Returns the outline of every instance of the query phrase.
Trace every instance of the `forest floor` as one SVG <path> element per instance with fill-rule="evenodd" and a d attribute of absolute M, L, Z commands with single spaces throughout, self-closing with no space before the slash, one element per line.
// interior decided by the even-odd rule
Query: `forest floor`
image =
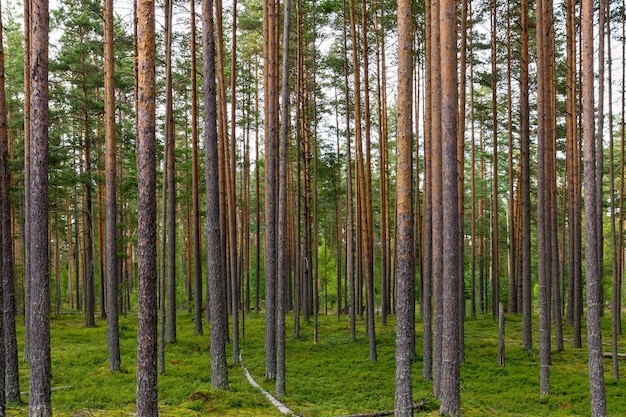
<path fill-rule="evenodd" d="M 571 329 L 566 328 L 564 352 L 553 351 L 551 373 L 551 395 L 539 398 L 539 360 L 536 321 L 533 353 L 525 351 L 521 345 L 521 317 L 506 316 L 506 366 L 498 367 L 497 324 L 488 316 L 466 319 L 466 360 L 461 369 L 462 415 L 468 416 L 589 416 L 589 392 L 586 349 L 571 348 Z M 383 327 L 378 316 L 376 323 L 378 362 L 369 362 L 368 343 L 362 320 L 358 322 L 357 341 L 350 341 L 349 320 L 344 315 L 339 322 L 336 316 L 319 316 L 318 344 L 313 344 L 313 322 L 302 322 L 300 339 L 293 339 L 293 315 L 287 318 L 287 396 L 281 400 L 298 415 L 309 417 L 338 416 L 392 410 L 394 398 L 395 361 L 393 317 L 389 317 L 389 324 Z M 120 340 L 122 356 L 122 372 L 114 373 L 107 371 L 106 320 L 98 320 L 96 328 L 86 328 L 81 315 L 63 314 L 51 320 L 52 384 L 54 390 L 52 399 L 55 416 L 75 416 L 119 417 L 135 415 L 136 315 L 120 318 Z M 181 312 L 177 320 L 178 343 L 166 345 L 166 373 L 159 376 L 159 402 L 161 416 L 276 416 L 280 415 L 258 391 L 248 383 L 241 367 L 233 365 L 229 355 L 229 392 L 210 390 L 209 338 L 207 325 L 204 336 L 195 336 L 192 316 Z M 271 394 L 274 390 L 273 383 L 264 380 L 265 351 L 263 341 L 264 316 L 251 313 L 245 316 L 245 334 L 239 339 L 243 362 L 257 382 Z M 414 401 L 424 403 L 424 409 L 415 415 L 437 416 L 437 403 L 431 398 L 432 384 L 422 380 L 422 327 L 417 325 L 417 357 L 414 363 Z M 626 416 L 626 361 L 621 361 L 621 382 L 611 376 L 611 360 L 605 359 L 605 378 L 609 416 Z M 26 405 L 9 404 L 7 411 L 8 416 L 26 416 Z M 21 391 L 28 391 L 28 366 L 21 361 Z M 604 329 L 605 352 L 610 350 L 609 320 L 607 316 Z M 23 341 L 23 327 L 18 325 L 18 339 Z M 620 352 L 626 352 L 624 341 L 620 339 Z"/>

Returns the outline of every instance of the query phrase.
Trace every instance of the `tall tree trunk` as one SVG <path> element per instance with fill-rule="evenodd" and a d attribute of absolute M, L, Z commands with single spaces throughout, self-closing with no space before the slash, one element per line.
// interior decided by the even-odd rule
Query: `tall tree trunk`
<path fill-rule="evenodd" d="M 0 217 L 0 250 L 1 256 L 0 260 L 2 279 L 2 321 L 4 352 L 4 362 L 0 364 L 4 371 L 4 394 L 6 402 L 15 403 L 21 403 L 20 394 L 17 339 L 16 332 L 16 317 L 15 282 L 13 249 L 10 196 L 11 176 L 9 168 L 9 150 L 10 146 L 7 129 L 7 117 L 5 83 L 5 59 L 3 37 L 3 26 L 0 18 Z"/>
<path fill-rule="evenodd" d="M 520 279 L 522 283 L 522 314 L 523 318 L 522 335 L 522 344 L 529 352 L 532 348 L 532 296 L 531 263 L 530 186 L 530 116 L 529 91 L 529 0 L 521 0 L 521 60 L 520 97 L 520 126 L 521 201 L 522 218 L 521 233 L 521 246 L 522 266 Z"/>
<path fill-rule="evenodd" d="M 429 54 L 431 58 L 431 81 L 432 85 L 431 98 L 431 152 L 432 212 L 432 280 L 434 307 L 434 335 L 433 352 L 434 356 L 433 367 L 433 391 L 436 398 L 440 399 L 442 361 L 443 342 L 442 338 L 443 322 L 443 270 L 444 266 L 443 257 L 443 229 L 444 219 L 443 215 L 442 162 L 442 151 L 441 132 L 442 128 L 441 117 L 442 110 L 441 79 L 441 41 L 440 0 L 431 0 L 431 48 Z"/>
<path fill-rule="evenodd" d="M 608 49 L 607 47 L 608 79 L 608 99 L 610 154 L 610 199 L 611 221 L 612 266 L 612 302 L 611 306 L 612 316 L 611 344 L 612 348 L 612 374 L 615 379 L 619 381 L 618 346 L 618 339 L 620 327 L 620 302 L 619 295 L 621 288 L 622 257 L 620 248 L 616 222 L 618 218 L 615 212 L 616 208 L 615 195 L 615 158 L 613 124 L 613 108 L 612 71 L 611 27 L 610 22 L 606 25 Z M 600 12 L 609 14 L 610 10 L 608 6 Z M 619 233 L 621 236 L 622 232 L 620 229 Z"/>
<path fill-rule="evenodd" d="M 92 191 L 93 185 L 92 178 L 91 155 L 91 138 L 87 112 L 85 112 L 83 139 L 84 141 L 84 163 L 85 185 L 84 209 L 83 216 L 84 238 L 83 242 L 84 248 L 83 262 L 84 280 L 85 312 L 85 323 L 87 327 L 95 327 L 95 279 L 94 254 L 93 231 L 93 212 Z M 87 98 L 87 93 L 85 89 L 84 93 Z"/>
<path fill-rule="evenodd" d="M 508 145 L 508 179 L 509 201 L 508 226 L 509 238 L 509 262 L 508 269 L 509 273 L 508 282 L 508 301 L 507 310 L 510 314 L 517 313 L 517 291 L 516 260 L 517 250 L 516 246 L 517 242 L 515 238 L 516 235 L 515 230 L 516 226 L 515 219 L 515 201 L 514 178 L 513 147 L 512 91 L 512 54 L 511 47 L 512 43 L 511 38 L 511 6 L 510 1 L 507 1 L 507 18 L 506 22 L 507 32 L 507 123 Z"/>
<path fill-rule="evenodd" d="M 343 46 L 342 50 L 344 59 L 344 76 L 346 119 L 346 279 L 348 283 L 349 291 L 349 316 L 351 336 L 352 341 L 356 341 L 356 295 L 354 263 L 355 250 L 354 243 L 354 209 L 353 186 L 353 180 L 351 140 L 350 107 L 350 97 L 348 77 L 347 34 L 347 16 L 348 12 L 347 7 L 346 0 L 342 0 L 343 22 Z"/>
<path fill-rule="evenodd" d="M 460 52 L 459 87 L 459 95 L 458 99 L 459 103 L 458 116 L 457 141 L 457 152 L 458 193 L 459 231 L 459 289 L 458 293 L 459 313 L 459 360 L 464 363 L 464 322 L 466 313 L 465 292 L 465 226 L 464 222 L 465 214 L 465 144 L 466 102 L 467 48 L 468 0 L 463 0 L 461 6 L 461 33 Z"/>
<path fill-rule="evenodd" d="M 8 162 L 8 152 L 9 144 L 7 128 L 7 115 L 5 85 L 5 57 L 3 39 L 2 11 L 0 7 L 0 262 L 2 277 L 0 285 L 0 291 L 2 306 L 0 313 L 0 348 L 2 355 L 0 362 L 0 415 L 5 416 L 5 405 L 7 401 L 8 392 L 14 390 L 14 382 L 19 383 L 18 375 L 9 375 L 17 370 L 17 348 L 15 330 L 15 304 L 13 290 L 13 252 L 11 232 L 11 211 L 9 195 L 10 187 L 10 176 Z M 19 386 L 18 384 L 17 400 L 19 401 Z M 17 396 L 12 392 L 13 397 Z"/>
<path fill-rule="evenodd" d="M 498 315 L 499 293 L 499 221 L 498 162 L 498 124 L 497 101 L 497 83 L 498 79 L 497 64 L 497 16 L 498 10 L 496 1 L 492 0 L 491 15 L 491 66 L 492 78 L 491 82 L 492 96 L 492 136 L 493 160 L 492 164 L 493 168 L 492 177 L 492 223 L 491 228 L 492 232 L 491 241 L 491 268 L 492 290 L 492 317 L 495 321 Z"/>
<path fill-rule="evenodd" d="M 207 215 L 207 270 L 209 291 L 210 327 L 211 385 L 214 389 L 228 390 L 228 372 L 226 362 L 226 349 L 228 320 L 225 288 L 223 284 L 222 253 L 220 226 L 219 195 L 219 174 L 217 120 L 215 30 L 213 16 L 213 0 L 202 1 L 203 60 L 204 78 L 204 122 L 206 199 Z"/>
<path fill-rule="evenodd" d="M 433 311 L 432 307 L 433 247 L 432 235 L 433 217 L 432 178 L 432 110 L 432 57 L 430 53 L 432 46 L 432 5 L 431 1 L 426 1 L 425 17 L 425 51 L 425 63 L 424 82 L 425 86 L 424 133 L 424 203 L 422 239 L 422 267 L 421 272 L 422 288 L 421 301 L 423 328 L 423 366 L 422 379 L 427 380 L 433 379 L 433 334 L 432 321 Z"/>
<path fill-rule="evenodd" d="M 198 113 L 196 47 L 196 25 L 195 0 L 190 0 L 190 34 L 191 68 L 191 89 L 192 159 L 192 215 L 193 263 L 194 303 L 194 330 L 196 335 L 203 335 L 202 310 L 203 299 L 202 292 L 202 245 L 200 219 L 199 190 L 199 168 L 198 145 L 199 136 L 198 127 Z"/>
<path fill-rule="evenodd" d="M 172 78 L 172 46 L 173 4 L 172 0 L 167 0 L 164 5 L 165 11 L 165 59 L 166 73 L 165 88 L 166 92 L 165 115 L 166 166 L 167 174 L 167 205 L 162 209 L 167 211 L 167 225 L 163 225 L 165 236 L 165 227 L 167 227 L 167 313 L 165 342 L 170 343 L 176 343 L 176 199 L 175 156 L 174 118 L 173 109 Z"/>
<path fill-rule="evenodd" d="M 398 4 L 398 149 L 396 193 L 397 210 L 396 215 L 396 275 L 398 292 L 396 302 L 396 360 L 395 415 L 404 417 L 413 416 L 412 376 L 413 336 L 414 319 L 409 311 L 415 307 L 414 292 L 411 287 L 414 286 L 413 215 L 412 202 L 413 198 L 412 161 L 412 93 L 413 69 L 412 48 L 413 32 L 410 0 L 400 0 Z"/>
<path fill-rule="evenodd" d="M 107 345 L 109 353 L 109 370 L 114 371 L 119 371 L 121 366 L 119 336 L 118 309 L 119 299 L 118 288 L 119 278 L 117 272 L 118 268 L 117 245 L 117 204 L 116 175 L 117 171 L 116 156 L 115 93 L 114 68 L 113 5 L 113 0 L 104 0 L 105 69 L 105 114 L 104 118 L 105 126 L 105 178 L 106 186 L 105 222 L 106 244 L 107 310 Z"/>
<path fill-rule="evenodd" d="M 601 262 L 598 249 L 601 231 L 598 227 L 597 218 L 601 216 L 601 207 L 598 207 L 598 193 L 596 177 L 600 169 L 596 164 L 599 159 L 594 155 L 596 143 L 594 97 L 594 3 L 589 0 L 583 0 L 581 21 L 582 29 L 582 92 L 583 104 L 582 108 L 584 128 L 583 132 L 585 224 L 585 273 L 587 297 L 587 329 L 591 414 L 594 417 L 606 416 L 606 404 L 602 353 L 601 316 Z"/>
<path fill-rule="evenodd" d="M 228 174 L 226 178 L 228 199 L 228 230 L 230 265 L 230 284 L 232 324 L 232 352 L 234 365 L 239 363 L 239 278 L 237 237 L 236 194 L 236 169 L 237 165 L 236 156 L 236 80 L 237 68 L 236 53 L 237 39 L 236 35 L 237 31 L 237 1 L 233 0 L 233 11 L 231 52 L 232 56 L 231 65 L 231 124 L 230 147 L 227 159 L 229 163 Z M 227 138 L 226 133 L 222 137 Z"/>
<path fill-rule="evenodd" d="M 260 308 L 260 265 L 261 231 L 260 200 L 260 163 L 259 152 L 260 147 L 259 142 L 259 93 L 258 61 L 255 59 L 255 187 L 256 213 L 255 211 L 256 229 L 255 235 L 256 243 L 255 248 L 256 252 L 255 261 L 255 313 L 259 314 Z"/>
<path fill-rule="evenodd" d="M 286 396 L 285 379 L 285 327 L 287 272 L 287 182 L 289 127 L 289 35 L 291 4 L 290 0 L 284 0 L 284 7 L 282 69 L 282 78 L 280 112 L 280 136 L 279 151 L 278 204 L 277 283 L 276 328 L 276 347 L 277 351 L 276 364 L 276 397 Z"/>
<path fill-rule="evenodd" d="M 550 181 L 549 177 L 550 151 L 550 92 L 548 75 L 549 71 L 549 44 L 547 31 L 549 26 L 547 9 L 549 0 L 540 0 L 537 4 L 537 67 L 538 71 L 537 90 L 538 102 L 537 117 L 538 121 L 537 134 L 538 139 L 537 152 L 537 205 L 546 209 L 538 210 L 537 219 L 538 273 L 539 289 L 539 323 L 540 345 L 540 396 L 546 396 L 550 393 L 551 331 L 550 311 L 551 307 L 551 277 L 552 273 L 551 254 L 551 235 L 550 231 L 551 211 Z"/>
<path fill-rule="evenodd" d="M 24 78 L 24 233 L 24 275 L 23 279 L 24 293 L 24 360 L 26 363 L 30 362 L 30 319 L 31 313 L 30 290 L 31 276 L 30 272 L 31 268 L 30 261 L 30 202 L 31 198 L 30 185 L 31 158 L 30 156 L 31 126 L 31 99 L 32 81 L 30 76 L 31 68 L 31 0 L 23 1 L 24 5 Z"/>
<path fill-rule="evenodd" d="M 30 267 L 30 333 L 29 348 L 30 364 L 29 415 L 33 417 L 47 417 L 52 415 L 50 382 L 51 378 L 50 334 L 50 305 L 48 239 L 48 80 L 49 5 L 47 0 L 33 0 L 30 32 L 31 36 L 30 61 L 32 65 L 29 72 L 31 88 L 30 124 L 31 128 L 30 151 L 29 207 L 29 239 L 30 249 L 27 261 Z"/>
<path fill-rule="evenodd" d="M 155 133 L 156 125 L 155 100 L 156 96 L 155 85 L 155 6 L 153 0 L 139 0 L 137 12 L 138 76 L 138 150 L 137 154 L 138 164 L 138 276 L 139 280 L 138 297 L 138 342 L 137 365 L 137 416 L 142 417 L 153 417 L 158 415 L 157 377 L 157 310 L 156 295 L 157 289 L 156 240 L 156 142 Z"/>
<path fill-rule="evenodd" d="M 364 128 L 365 138 L 364 183 L 363 191 L 364 227 L 363 232 L 364 258 L 366 294 L 366 325 L 369 342 L 369 354 L 371 362 L 377 360 L 375 325 L 374 316 L 375 312 L 374 275 L 374 233 L 372 199 L 372 178 L 371 155 L 371 128 L 369 96 L 369 52 L 367 30 L 368 25 L 366 0 L 362 0 L 361 5 L 362 58 L 363 68 L 363 78 L 364 118 L 365 124 Z"/>
<path fill-rule="evenodd" d="M 265 328 L 265 343 L 266 357 L 265 378 L 274 379 L 276 375 L 276 285 L 277 274 L 276 269 L 277 229 L 277 189 L 276 185 L 277 171 L 278 140 L 277 123 L 277 104 L 278 80 L 276 56 L 277 44 L 274 32 L 278 30 L 278 12 L 274 3 L 264 3 L 264 33 L 265 81 L 264 86 L 265 98 L 265 161 L 266 233 L 265 256 L 265 297 L 266 305 Z"/>
<path fill-rule="evenodd" d="M 460 416 L 460 336 L 458 322 L 463 319 L 459 317 L 459 251 L 458 176 L 457 169 L 457 122 L 458 100 L 457 65 L 456 0 L 442 0 L 439 24 L 441 35 L 441 120 L 442 166 L 443 206 L 443 256 L 445 260 L 443 268 L 443 309 L 442 334 L 443 344 L 440 395 L 440 414 L 447 415 Z"/>

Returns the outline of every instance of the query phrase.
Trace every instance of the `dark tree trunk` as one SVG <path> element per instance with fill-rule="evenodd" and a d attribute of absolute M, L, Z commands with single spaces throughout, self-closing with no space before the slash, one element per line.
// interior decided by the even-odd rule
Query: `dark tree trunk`
<path fill-rule="evenodd" d="M 30 372 L 29 415 L 33 417 L 47 417 L 52 415 L 50 382 L 51 378 L 50 334 L 50 297 L 48 223 L 48 64 L 49 5 L 47 0 L 33 0 L 31 12 L 31 46 L 30 55 L 31 102 L 30 113 L 31 129 L 30 152 L 30 181 L 29 185 L 30 203 L 29 207 L 30 233 L 29 239 L 30 247 L 28 262 L 30 268 L 30 344 L 29 353 L 31 366 Z"/>
<path fill-rule="evenodd" d="M 10 190 L 11 180 L 8 156 L 9 142 L 7 132 L 7 118 L 5 84 L 5 58 L 2 31 L 2 23 L 0 20 L 0 217 L 0 250 L 1 256 L 0 263 L 2 267 L 2 302 L 3 306 L 2 319 L 5 361 L 0 366 L 4 368 L 4 393 L 6 402 L 21 403 L 20 397 L 18 355 L 15 317 L 16 313 L 15 286 L 13 247 L 11 224 Z"/>
<path fill-rule="evenodd" d="M 278 199 L 277 270 L 276 340 L 277 355 L 276 360 L 276 396 L 280 398 L 286 394 L 285 381 L 285 328 L 287 273 L 287 196 L 288 186 L 287 181 L 289 129 L 289 120 L 288 116 L 289 102 L 289 34 L 291 6 L 291 0 L 284 0 L 283 42 L 282 69 L 281 101 L 280 106 L 280 128 L 279 158 Z"/>
<path fill-rule="evenodd" d="M 11 210 L 9 197 L 10 177 L 8 162 L 8 151 L 7 116 L 5 86 L 5 57 L 3 39 L 2 13 L 0 9 L 0 262 L 2 278 L 0 285 L 0 299 L 2 303 L 0 314 L 0 350 L 3 354 L 0 360 L 0 416 L 5 417 L 5 405 L 7 401 L 7 392 L 14 387 L 11 386 L 19 375 L 9 375 L 9 367 L 13 365 L 13 359 L 17 359 L 17 345 L 15 344 L 15 353 L 13 357 L 13 348 L 11 339 L 15 339 L 15 321 L 13 288 L 13 251 L 11 233 Z M 19 401 L 19 385 L 16 399 Z M 4 291 L 11 292 L 4 297 Z"/>
<path fill-rule="evenodd" d="M 441 32 L 441 120 L 442 164 L 442 168 L 443 234 L 443 256 L 444 260 L 442 284 L 443 292 L 442 338 L 445 342 L 442 347 L 442 361 L 440 391 L 440 414 L 456 416 L 460 415 L 460 362 L 459 303 L 459 244 L 458 178 L 457 169 L 457 122 L 458 100 L 457 65 L 456 0 L 442 0 L 441 4 L 439 25 Z"/>
<path fill-rule="evenodd" d="M 172 9 L 173 5 L 171 0 L 167 0 L 164 5 L 165 11 L 165 40 L 166 82 L 165 124 L 166 152 L 167 203 L 163 210 L 167 210 L 167 225 L 163 224 L 164 232 L 167 226 L 167 313 L 165 342 L 170 343 L 176 343 L 176 238 L 176 192 L 175 149 L 174 122 L 172 88 L 172 19 Z"/>
<path fill-rule="evenodd" d="M 205 151 L 205 169 L 207 216 L 207 271 L 209 286 L 210 329 L 211 383 L 212 388 L 224 390 L 228 388 L 228 375 L 226 358 L 227 328 L 228 324 L 227 311 L 227 298 L 223 284 L 224 274 L 222 267 L 222 253 L 220 223 L 219 198 L 219 177 L 216 88 L 216 67 L 215 30 L 213 16 L 213 0 L 206 0 L 202 5 L 204 73 Z"/>
<path fill-rule="evenodd" d="M 585 273 L 587 296 L 587 330 L 589 369 L 591 416 L 596 417 L 606 416 L 606 405 L 602 351 L 601 318 L 601 287 L 602 283 L 601 274 L 601 259 L 598 249 L 600 242 L 600 235 L 602 231 L 598 229 L 598 217 L 602 216 L 597 196 L 601 191 L 597 187 L 596 177 L 602 169 L 595 164 L 603 159 L 597 157 L 596 153 L 594 94 L 594 3 L 589 0 L 582 0 L 582 90 L 584 177 L 585 229 Z"/>

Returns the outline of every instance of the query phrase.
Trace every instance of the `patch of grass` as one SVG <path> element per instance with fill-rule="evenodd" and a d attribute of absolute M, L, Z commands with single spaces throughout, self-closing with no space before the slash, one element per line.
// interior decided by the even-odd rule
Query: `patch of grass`
<path fill-rule="evenodd" d="M 386 327 L 376 323 L 378 362 L 369 362 L 369 348 L 363 322 L 358 323 L 357 340 L 351 341 L 347 317 L 338 322 L 335 316 L 320 316 L 319 344 L 313 344 L 313 323 L 301 322 L 301 338 L 293 338 L 293 317 L 289 316 L 287 322 L 287 396 L 281 399 L 301 417 L 325 417 L 393 409 L 395 372 L 395 326 L 392 317 Z M 566 342 L 564 352 L 553 351 L 551 374 L 551 396 L 539 399 L 539 374 L 538 341 L 534 339 L 535 349 L 528 353 L 521 345 L 521 319 L 517 316 L 506 316 L 506 367 L 497 366 L 497 325 L 489 316 L 466 320 L 466 360 L 461 369 L 461 386 L 462 412 L 464 416 L 584 416 L 589 414 L 589 390 L 587 378 L 587 353 L 585 349 L 574 349 Z M 88 416 L 109 417 L 128 416 L 135 412 L 136 315 L 120 319 L 120 341 L 123 370 L 112 374 L 107 367 L 106 323 L 98 320 L 96 328 L 86 328 L 80 315 L 64 315 L 51 321 L 52 387 L 65 387 L 52 393 L 54 415 L 71 417 Z M 229 352 L 229 392 L 211 390 L 208 325 L 203 336 L 195 336 L 192 317 L 181 312 L 178 318 L 178 343 L 166 345 L 166 373 L 159 376 L 159 401 L 161 416 L 275 416 L 280 415 L 255 388 L 251 387 L 239 367 L 232 365 Z M 264 346 L 264 315 L 247 314 L 245 336 L 239 340 L 244 363 L 256 380 L 270 393 L 274 392 L 274 382 L 264 380 L 265 353 Z M 422 380 L 422 326 L 417 324 L 417 353 L 413 368 L 415 402 L 425 401 L 425 405 L 416 415 L 437 416 L 437 404 L 432 398 L 432 383 Z M 619 382 L 610 376 L 610 359 L 605 362 L 607 401 L 610 416 L 626 416 L 626 371 Z M 9 405 L 8 416 L 27 416 L 27 406 Z M 22 392 L 28 388 L 28 368 L 21 362 Z M 23 327 L 19 325 L 18 339 L 23 340 Z M 566 329 L 565 340 L 571 340 L 571 329 Z M 607 317 L 603 334 L 610 334 Z M 620 339 L 620 352 L 626 348 Z"/>

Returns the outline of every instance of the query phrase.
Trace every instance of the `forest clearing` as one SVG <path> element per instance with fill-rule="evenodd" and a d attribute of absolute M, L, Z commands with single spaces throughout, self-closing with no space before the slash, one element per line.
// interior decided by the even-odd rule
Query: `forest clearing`
<path fill-rule="evenodd" d="M 461 371 L 462 416 L 523 417 L 589 416 L 587 350 L 569 347 L 553 355 L 554 388 L 548 398 L 540 399 L 538 393 L 539 362 L 536 351 L 529 353 L 521 346 L 521 321 L 519 317 L 506 316 L 506 366 L 498 367 L 497 324 L 487 315 L 466 322 L 466 359 Z M 333 315 L 320 315 L 319 344 L 313 344 L 313 323 L 302 322 L 301 339 L 295 340 L 288 336 L 286 396 L 282 401 L 298 415 L 304 417 L 330 417 L 393 410 L 394 376 L 394 322 L 378 329 L 379 360 L 375 363 L 369 362 L 367 339 L 359 322 L 359 337 L 352 343 L 347 318 L 338 321 Z M 66 387 L 52 393 L 53 415 L 71 417 L 119 417 L 135 415 L 136 316 L 132 313 L 120 320 L 120 339 L 123 363 L 121 372 L 108 372 L 104 322 L 98 321 L 96 327 L 87 328 L 79 315 L 65 314 L 52 320 L 52 387 Z M 229 391 L 217 391 L 210 388 L 208 337 L 193 335 L 192 316 L 179 313 L 179 342 L 166 346 L 166 373 L 159 376 L 159 407 L 161 416 L 281 416 L 267 400 L 248 383 L 240 367 L 229 363 Z M 273 392 L 273 384 L 264 380 L 263 316 L 252 313 L 246 318 L 246 330 L 240 346 L 244 363 L 256 380 L 269 392 Z M 417 358 L 414 362 L 414 398 L 428 411 L 416 412 L 415 416 L 437 416 L 438 405 L 432 396 L 432 383 L 421 380 L 421 329 L 418 322 Z M 607 404 L 611 416 L 624 416 L 626 412 L 624 372 L 621 381 L 616 381 L 607 374 Z M 7 411 L 8 416 L 26 416 L 26 407 L 9 404 Z M 20 363 L 23 386 L 27 386 L 27 365 Z M 620 344 L 620 351 L 626 351 L 626 346 Z M 292 321 L 287 320 L 289 331 Z"/>

